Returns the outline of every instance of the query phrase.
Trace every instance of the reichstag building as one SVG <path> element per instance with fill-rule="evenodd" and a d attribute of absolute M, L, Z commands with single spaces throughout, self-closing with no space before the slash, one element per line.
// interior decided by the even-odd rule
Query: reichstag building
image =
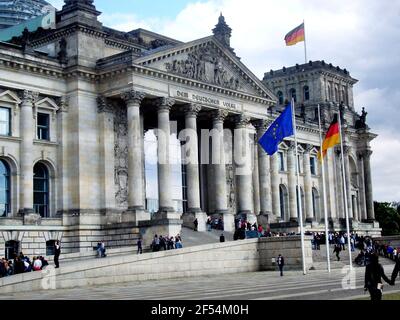
<path fill-rule="evenodd" d="M 321 60 L 267 72 L 263 79 L 258 79 L 242 62 L 230 45 L 231 29 L 221 15 L 210 36 L 184 43 L 144 29 L 121 32 L 102 25 L 97 18 L 100 14 L 92 0 L 66 0 L 62 10 L 56 12 L 56 28 L 24 33 L 0 45 L 0 252 L 23 251 L 27 255 L 50 254 L 55 240 L 61 240 L 64 253 L 91 250 L 101 240 L 109 247 L 133 246 L 140 235 L 147 242 L 156 233 L 176 235 L 184 224 L 190 226 L 197 217 L 200 231 L 204 231 L 207 216 L 222 217 L 225 231 L 234 231 L 236 217 L 245 217 L 252 222 L 256 221 L 276 231 L 299 231 L 299 200 L 301 196 L 306 231 L 324 231 L 324 208 L 321 169 L 317 155 L 320 143 L 319 138 L 317 104 L 321 106 L 323 127 L 327 129 L 335 113 L 342 110 L 344 127 L 344 150 L 348 208 L 352 229 L 362 234 L 381 234 L 374 216 L 370 160 L 371 154 L 370 141 L 376 137 L 366 123 L 366 111 L 359 115 L 354 108 L 353 87 L 357 82 L 348 71 Z M 294 143 L 290 138 L 281 143 L 278 153 L 270 158 L 258 145 L 258 140 L 292 97 L 296 100 L 300 186 L 297 186 Z M 328 151 L 325 164 L 328 215 L 330 230 L 345 230 L 340 147 Z M 245 150 L 244 161 L 239 161 L 241 150 Z"/>

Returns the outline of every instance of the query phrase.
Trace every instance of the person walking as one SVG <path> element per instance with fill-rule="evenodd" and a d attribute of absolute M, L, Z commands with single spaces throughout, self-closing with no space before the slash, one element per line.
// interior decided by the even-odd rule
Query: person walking
<path fill-rule="evenodd" d="M 225 242 L 225 237 L 223 233 L 220 235 L 220 240 L 221 244 L 223 242 Z"/>
<path fill-rule="evenodd" d="M 59 268 L 59 257 L 61 253 L 61 248 L 59 240 L 58 239 L 55 243 L 55 251 L 54 258 L 55 268 Z"/>
<path fill-rule="evenodd" d="M 137 254 L 142 254 L 142 240 L 139 238 L 137 242 Z"/>
<path fill-rule="evenodd" d="M 198 231 L 198 222 L 197 218 L 196 218 L 193 223 L 194 225 L 194 231 Z"/>
<path fill-rule="evenodd" d="M 379 258 L 375 253 L 370 256 L 370 264 L 366 265 L 365 276 L 365 281 L 364 290 L 367 291 L 368 289 L 372 301 L 377 301 L 382 300 L 382 292 L 383 290 L 382 277 L 388 284 L 393 285 L 392 281 L 388 279 L 386 275 L 384 274 L 384 270 L 381 264 L 379 264 Z"/>
<path fill-rule="evenodd" d="M 336 254 L 337 260 L 338 261 L 340 261 L 340 257 L 341 245 L 339 244 L 335 244 L 333 253 Z"/>
<path fill-rule="evenodd" d="M 280 275 L 282 278 L 283 274 L 284 260 L 284 259 L 282 255 L 280 253 L 277 259 L 277 263 L 280 271 Z"/>
<path fill-rule="evenodd" d="M 396 284 L 395 283 L 395 281 L 399 273 L 400 269 L 400 258 L 398 257 L 397 256 L 397 261 L 393 270 L 391 278 L 392 285 Z"/>

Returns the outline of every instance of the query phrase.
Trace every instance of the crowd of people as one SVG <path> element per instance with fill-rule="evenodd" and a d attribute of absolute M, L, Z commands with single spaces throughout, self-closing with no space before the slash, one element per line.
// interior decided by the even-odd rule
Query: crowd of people
<path fill-rule="evenodd" d="M 42 256 L 36 256 L 31 259 L 27 256 L 26 257 L 21 251 L 20 254 L 11 259 L 7 259 L 3 258 L 0 261 L 0 277 L 5 277 L 13 275 L 18 274 L 35 271 L 39 271 L 49 265 L 48 261 Z"/>
<path fill-rule="evenodd" d="M 162 250 L 170 250 L 183 248 L 182 239 L 179 233 L 175 237 L 171 236 L 172 237 L 169 236 L 155 235 L 152 242 L 149 248 L 153 251 L 151 252 L 156 252 Z M 138 242 L 138 253 L 141 253 L 142 253 L 142 243 L 140 239 Z M 139 244 L 140 246 L 140 252 L 139 251 Z"/>

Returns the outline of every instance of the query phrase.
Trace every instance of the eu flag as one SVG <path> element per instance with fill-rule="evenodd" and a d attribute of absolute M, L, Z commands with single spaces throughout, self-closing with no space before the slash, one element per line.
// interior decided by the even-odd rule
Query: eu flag
<path fill-rule="evenodd" d="M 267 130 L 264 135 L 260 138 L 259 143 L 263 148 L 267 154 L 272 155 L 278 150 L 278 146 L 282 140 L 286 137 L 294 135 L 292 113 L 292 108 L 290 103 L 280 115 Z"/>

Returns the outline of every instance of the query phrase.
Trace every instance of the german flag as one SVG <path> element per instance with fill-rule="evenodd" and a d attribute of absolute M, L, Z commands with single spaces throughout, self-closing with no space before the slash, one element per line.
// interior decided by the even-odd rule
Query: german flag
<path fill-rule="evenodd" d="M 331 148 L 340 143 L 340 133 L 338 120 L 337 115 L 336 113 L 332 122 L 328 130 L 325 138 L 322 145 L 322 150 L 323 156 L 325 156 L 327 152 L 328 149 Z M 321 159 L 321 152 L 319 152 L 318 155 L 318 159 Z"/>
<path fill-rule="evenodd" d="M 303 23 L 288 33 L 285 37 L 286 45 L 289 46 L 295 45 L 297 43 L 305 40 L 305 34 L 304 21 Z"/>

